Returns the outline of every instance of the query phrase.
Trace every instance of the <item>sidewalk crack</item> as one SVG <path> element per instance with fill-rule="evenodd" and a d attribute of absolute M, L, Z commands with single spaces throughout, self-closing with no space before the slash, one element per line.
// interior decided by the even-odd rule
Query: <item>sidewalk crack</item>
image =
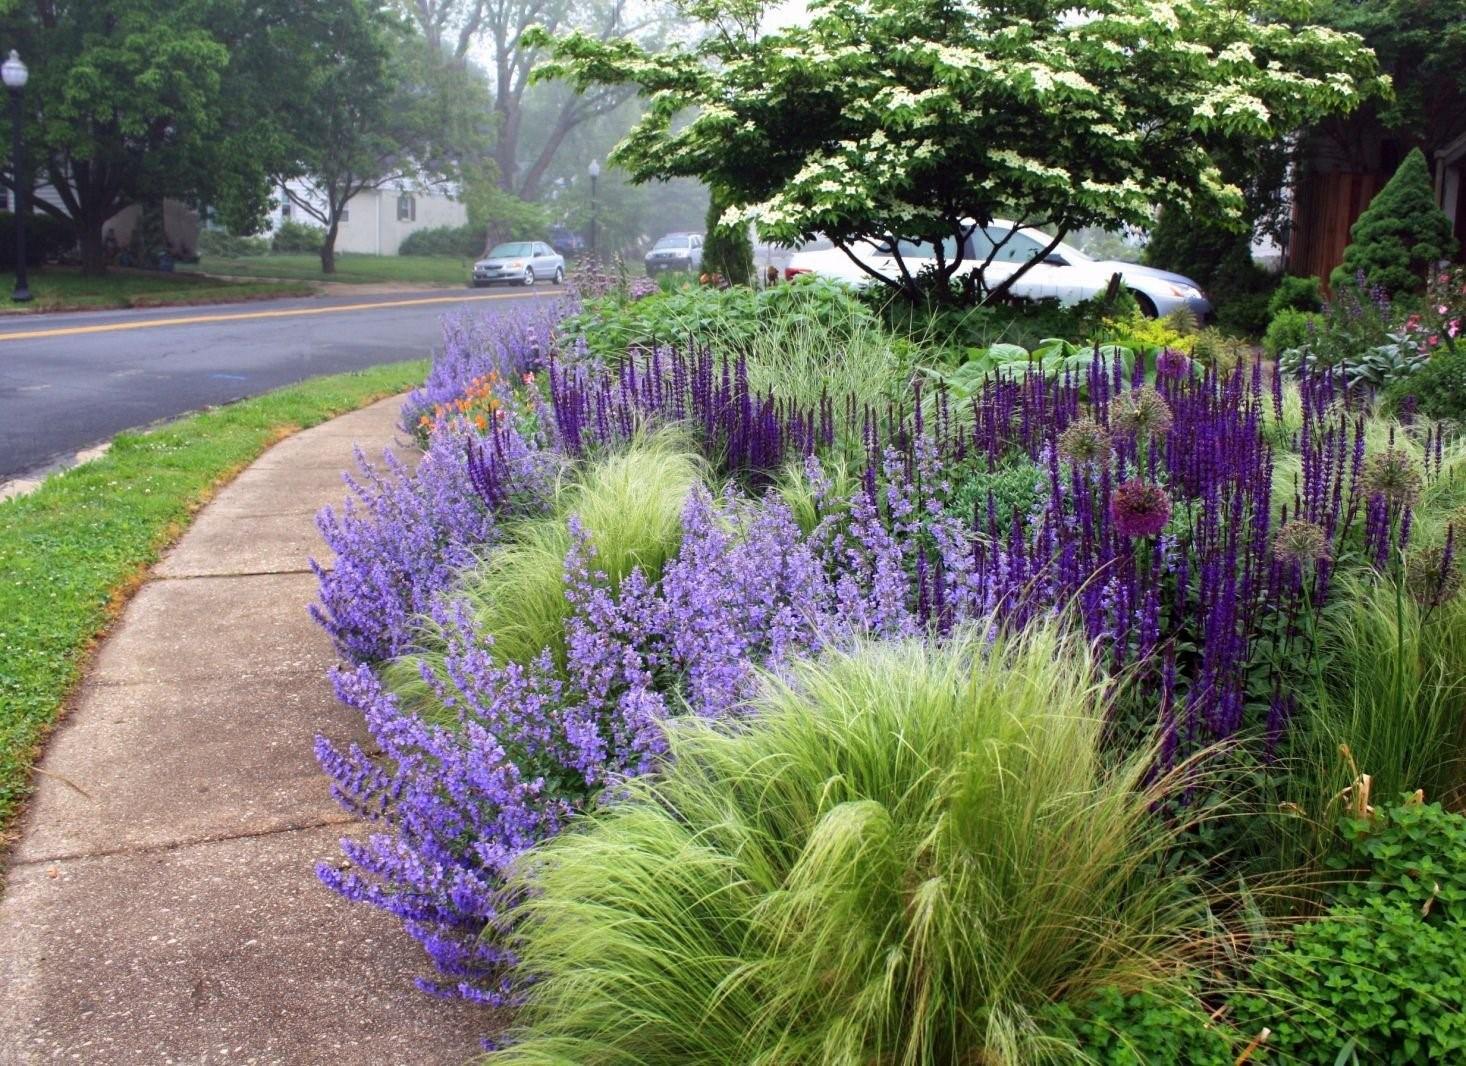
<path fill-rule="evenodd" d="M 310 831 L 329 827 L 365 824 L 360 819 L 343 812 L 339 817 L 324 818 L 238 833 L 221 833 L 159 844 L 129 846 L 72 853 L 63 853 L 12 861 L 10 871 L 46 864 L 115 857 L 137 857 L 155 854 L 165 854 L 191 847 Z"/>

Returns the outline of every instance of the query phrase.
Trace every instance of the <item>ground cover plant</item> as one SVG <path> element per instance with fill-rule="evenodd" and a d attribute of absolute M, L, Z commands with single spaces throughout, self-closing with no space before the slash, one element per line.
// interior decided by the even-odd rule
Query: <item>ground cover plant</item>
<path fill-rule="evenodd" d="M 425 364 L 410 362 L 314 380 L 171 423 L 149 432 L 119 435 L 105 456 L 48 479 L 36 492 L 0 503 L 0 710 L 0 828 L 7 823 L 24 797 L 37 746 L 81 672 L 91 645 L 113 617 L 142 574 L 216 488 L 283 435 L 395 393 L 422 377 Z"/>
<path fill-rule="evenodd" d="M 427 449 L 420 472 L 364 482 L 356 515 L 322 518 L 340 562 L 322 581 L 321 616 L 355 664 L 336 676 L 338 695 L 365 716 L 375 747 L 318 750 L 340 799 L 376 829 L 345 847 L 350 867 L 322 866 L 327 885 L 398 914 L 440 970 L 432 989 L 525 1008 L 552 1029 L 520 967 L 528 874 L 543 853 L 571 860 L 574 829 L 611 800 L 651 796 L 675 766 L 682 731 L 757 728 L 761 679 L 801 676 L 803 662 L 888 640 L 940 648 L 973 632 L 990 641 L 1056 625 L 1090 648 L 1103 708 L 1099 747 L 1116 772 L 1141 751 L 1153 782 L 1202 763 L 1206 772 L 1152 814 L 1177 831 L 1159 868 L 1249 889 L 1214 915 L 1220 964 L 1182 973 L 1149 1001 L 1143 982 L 1107 979 L 1052 994 L 1049 1013 L 1029 997 L 1015 1039 L 1079 1050 L 1167 1045 L 1147 1027 L 1150 1008 L 1193 1019 L 1226 1003 L 1224 983 L 1249 981 L 1247 944 L 1275 919 L 1328 909 L 1329 858 L 1348 850 L 1339 814 L 1364 775 L 1453 804 L 1462 793 L 1460 650 L 1466 643 L 1457 537 L 1466 510 L 1466 447 L 1447 424 L 1385 416 L 1344 374 L 1324 366 L 1290 382 L 1254 358 L 1203 363 L 1177 348 L 1057 345 L 1053 359 L 994 366 L 961 394 L 923 372 L 889 382 L 880 403 L 780 387 L 776 352 L 753 332 L 783 328 L 766 314 L 733 340 L 654 343 L 610 360 L 546 309 L 487 332 L 466 318 L 451 324 L 443 356 L 403 414 Z M 1218 1057 L 1258 1035 L 1214 1029 Z M 1215 821 L 1204 813 L 1233 808 L 1249 815 Z"/>

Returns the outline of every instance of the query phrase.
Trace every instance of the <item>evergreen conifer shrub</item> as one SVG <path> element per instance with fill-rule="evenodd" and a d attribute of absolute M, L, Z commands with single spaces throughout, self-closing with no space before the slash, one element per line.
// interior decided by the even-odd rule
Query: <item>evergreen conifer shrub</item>
<path fill-rule="evenodd" d="M 1417 148 L 1411 152 L 1351 228 L 1351 242 L 1340 265 L 1331 275 L 1331 284 L 1336 288 L 1353 283 L 1362 275 L 1365 285 L 1382 288 L 1391 295 L 1422 291 L 1430 268 L 1455 254 L 1457 247 L 1449 220 L 1436 203 L 1425 155 Z"/>

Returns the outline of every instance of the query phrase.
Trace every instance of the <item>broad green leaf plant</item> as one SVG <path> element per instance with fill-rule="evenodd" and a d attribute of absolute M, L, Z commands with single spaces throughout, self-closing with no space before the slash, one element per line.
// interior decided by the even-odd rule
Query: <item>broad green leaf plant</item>
<path fill-rule="evenodd" d="M 948 0 L 813 0 L 807 24 L 760 33 L 757 5 L 694 4 L 687 11 L 710 25 L 700 40 L 652 54 L 630 41 L 531 31 L 530 38 L 550 52 L 536 78 L 566 78 L 579 90 L 609 83 L 633 83 L 649 99 L 645 113 L 611 157 L 638 181 L 697 176 L 729 205 L 724 221 L 752 220 L 763 239 L 793 243 L 823 232 L 848 251 L 859 241 L 896 237 L 935 245 L 931 282 L 944 293 L 958 280 L 969 299 L 993 300 L 1077 227 L 1147 226 L 1159 205 L 1239 221 L 1243 195 L 1222 178 L 1199 142 L 1202 135 L 1255 143 L 1284 136 L 1300 126 L 1390 91 L 1371 53 L 1354 34 L 1270 21 L 1258 0 L 1033 0 L 979 5 Z M 964 255 L 964 237 L 998 217 L 1045 226 L 1053 242 L 1013 270 L 989 271 L 1001 246 L 976 265 Z M 899 276 L 880 280 L 914 299 L 924 287 L 913 266 L 897 255 Z"/>

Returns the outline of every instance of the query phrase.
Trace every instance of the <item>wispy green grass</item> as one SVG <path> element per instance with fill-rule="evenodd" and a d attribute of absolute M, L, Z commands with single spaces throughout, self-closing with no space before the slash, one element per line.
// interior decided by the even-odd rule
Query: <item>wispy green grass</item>
<path fill-rule="evenodd" d="M 450 256 L 379 256 L 347 253 L 337 255 L 335 274 L 322 274 L 319 256 L 311 254 L 283 254 L 229 259 L 213 256 L 203 256 L 199 263 L 185 268 L 215 275 L 356 283 L 403 282 L 463 287 L 471 277 L 472 258 Z"/>
<path fill-rule="evenodd" d="M 572 609 L 565 593 L 565 559 L 573 544 L 569 521 L 574 517 L 595 549 L 594 569 L 605 574 L 613 589 L 636 567 L 653 582 L 681 544 L 681 519 L 688 495 L 709 476 L 706 463 L 676 429 L 665 429 L 637 439 L 564 475 L 549 513 L 511 525 L 503 542 L 487 551 L 479 563 L 462 574 L 459 590 L 481 632 L 494 635 L 493 653 L 503 662 L 528 662 L 546 648 L 563 663 L 566 621 Z M 440 667 L 443 640 L 428 627 L 419 641 L 426 651 L 390 664 L 385 674 L 394 691 L 426 715 L 438 719 L 440 709 L 423 702 L 430 695 L 420 673 L 420 662 Z"/>
<path fill-rule="evenodd" d="M 104 457 L 52 477 L 33 494 L 0 503 L 0 833 L 24 797 L 38 745 L 82 671 L 90 649 L 150 565 L 214 490 L 281 437 L 421 382 L 427 364 L 417 360 L 314 380 L 171 423 L 149 433 L 119 435 Z"/>
<path fill-rule="evenodd" d="M 501 1063 L 659 1064 L 838 1064 L 1023 1063 L 1074 1059 L 1072 1045 L 1043 1031 L 1042 1014 L 1055 1000 L 1083 998 L 1101 988 L 1169 991 L 1212 941 L 1206 895 L 1188 873 L 1160 861 L 1186 826 L 1155 817 L 1154 805 L 1200 775 L 1199 765 L 1155 776 L 1152 749 L 1121 759 L 1101 751 L 1102 703 L 1085 648 L 1042 627 L 989 644 L 972 632 L 936 649 L 919 643 L 874 644 L 789 668 L 787 678 L 767 678 L 750 716 L 733 725 L 681 720 L 670 731 L 671 757 L 660 774 L 623 784 L 624 795 L 542 847 L 525 861 L 515 952 L 534 982 Z"/>
<path fill-rule="evenodd" d="M 14 274 L 0 274 L 0 314 L 19 314 L 39 312 L 221 303 L 258 299 L 310 295 L 315 287 L 298 281 L 226 281 L 183 272 L 171 273 L 128 271 L 115 268 L 100 278 L 84 277 L 78 270 L 61 267 L 47 267 L 30 275 L 28 283 L 34 299 L 28 303 L 15 304 L 9 298 L 14 286 Z"/>

